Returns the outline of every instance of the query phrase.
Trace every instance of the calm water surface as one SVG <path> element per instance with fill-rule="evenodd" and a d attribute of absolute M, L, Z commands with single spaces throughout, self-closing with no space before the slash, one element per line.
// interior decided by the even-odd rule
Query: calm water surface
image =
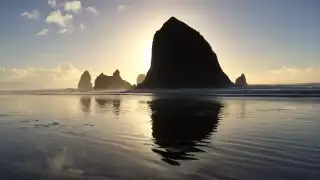
<path fill-rule="evenodd" d="M 0 180 L 7 180 L 96 179 L 215 179 L 240 180 L 257 179 L 297 179 L 316 180 L 320 179 L 320 99 L 282 98 L 228 98 L 173 96 L 140 96 L 128 95 L 80 96 L 72 95 L 66 96 L 24 95 L 0 95 Z"/>

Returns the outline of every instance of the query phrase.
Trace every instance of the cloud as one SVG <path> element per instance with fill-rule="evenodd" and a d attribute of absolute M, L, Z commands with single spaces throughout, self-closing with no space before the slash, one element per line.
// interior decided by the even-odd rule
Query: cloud
<path fill-rule="evenodd" d="M 59 31 L 58 33 L 60 34 L 64 34 L 68 32 L 68 29 L 64 28 L 60 30 Z"/>
<path fill-rule="evenodd" d="M 320 76 L 319 71 L 320 73 L 320 67 L 301 68 L 284 66 L 284 67 L 264 72 L 262 72 L 255 74 L 248 74 L 248 81 L 254 84 L 285 84 L 304 83 L 312 83 L 319 82 Z"/>
<path fill-rule="evenodd" d="M 57 6 L 56 0 L 48 0 L 48 3 L 50 7 L 54 8 L 58 7 Z"/>
<path fill-rule="evenodd" d="M 70 34 L 74 32 L 76 27 L 73 25 L 72 25 L 65 27 L 61 28 L 56 32 L 59 34 Z"/>
<path fill-rule="evenodd" d="M 315 71 L 315 69 L 313 68 L 308 68 L 302 69 L 291 67 L 287 67 L 285 66 L 279 69 L 272 70 L 271 72 L 275 74 L 290 74 L 305 73 L 310 73 Z"/>
<path fill-rule="evenodd" d="M 69 25 L 71 26 L 61 28 L 56 32 L 59 34 L 71 34 L 76 31 L 75 30 L 76 27 L 72 25 Z"/>
<path fill-rule="evenodd" d="M 84 30 L 85 28 L 85 26 L 82 22 L 79 26 L 81 30 Z"/>
<path fill-rule="evenodd" d="M 86 29 L 85 28 L 84 24 L 82 23 L 75 25 L 75 20 L 77 20 L 80 11 L 82 11 L 82 4 L 80 0 L 46 0 L 48 4 L 53 10 L 48 14 L 44 20 L 47 24 L 52 24 L 56 25 L 60 28 L 57 33 L 60 34 L 72 33 L 76 31 L 77 29 L 82 30 Z M 36 9 L 30 12 L 24 12 L 20 14 L 21 16 L 26 17 L 30 19 L 39 19 L 39 11 Z M 83 10 L 98 16 L 99 15 L 99 11 L 93 7 L 87 7 Z M 49 26 L 43 26 L 41 31 L 40 31 L 35 35 L 41 36 L 46 35 L 49 31 Z M 82 21 L 78 20 L 81 22 L 84 22 Z"/>
<path fill-rule="evenodd" d="M 33 19 L 38 20 L 39 18 L 39 11 L 35 9 L 36 10 L 34 10 L 30 12 L 24 12 L 20 14 L 21 16 L 26 17 L 29 19 Z"/>
<path fill-rule="evenodd" d="M 39 36 L 43 36 L 48 34 L 49 31 L 50 30 L 45 28 L 41 30 L 35 35 Z"/>
<path fill-rule="evenodd" d="M 0 85 L 1 89 L 27 89 L 34 88 L 32 89 L 39 88 L 69 88 L 76 87 L 80 76 L 81 72 L 70 63 L 68 62 L 64 62 L 60 64 L 55 68 L 36 68 L 32 67 L 22 68 L 0 68 Z"/>
<path fill-rule="evenodd" d="M 76 13 L 80 11 L 82 7 L 81 4 L 81 2 L 79 1 L 69 1 L 71 2 L 66 2 L 64 6 L 64 10 L 69 12 L 73 12 Z"/>
<path fill-rule="evenodd" d="M 63 15 L 59 9 L 58 10 L 51 12 L 47 17 L 45 21 L 48 23 L 52 23 L 57 25 L 60 26 L 65 27 L 71 23 L 73 19 L 73 16 L 69 14 Z"/>
<path fill-rule="evenodd" d="M 319 82 L 320 76 L 320 74 L 318 73 L 320 70 L 320 68 L 312 67 L 314 68 L 302 68 L 288 67 L 285 67 L 278 69 L 270 71 L 276 76 L 276 80 L 275 81 L 279 83 L 300 83 L 315 82 Z"/>
<path fill-rule="evenodd" d="M 96 15 L 99 15 L 99 11 L 93 7 L 89 7 L 85 8 L 86 11 L 92 13 Z"/>
<path fill-rule="evenodd" d="M 118 11 L 121 12 L 127 9 L 128 7 L 125 5 L 119 5 L 118 7 Z"/>

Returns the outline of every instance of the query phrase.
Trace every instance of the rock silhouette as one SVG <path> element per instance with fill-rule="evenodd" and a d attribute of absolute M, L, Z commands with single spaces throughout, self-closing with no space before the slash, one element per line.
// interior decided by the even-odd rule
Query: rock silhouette
<path fill-rule="evenodd" d="M 78 89 L 81 90 L 90 90 L 92 89 L 91 76 L 89 72 L 87 71 L 86 71 L 81 75 L 80 80 L 78 84 Z"/>
<path fill-rule="evenodd" d="M 199 148 L 206 145 L 206 139 L 209 139 L 212 134 L 218 126 L 219 118 L 219 114 L 223 106 L 218 102 L 206 100 L 187 98 L 177 98 L 171 99 L 164 98 L 160 99 L 156 99 L 150 102 L 149 105 L 152 112 L 151 116 L 152 122 L 152 133 L 155 143 L 160 147 L 151 150 L 162 157 L 162 160 L 172 165 L 180 165 L 179 161 L 192 160 L 197 160 L 196 156 L 192 153 L 199 152 L 205 152 Z"/>
<path fill-rule="evenodd" d="M 245 75 L 243 73 L 241 76 L 236 79 L 235 85 L 240 86 L 247 86 L 248 85 L 246 79 Z"/>
<path fill-rule="evenodd" d="M 119 76 L 121 79 L 120 75 L 120 71 L 117 69 L 113 74 L 113 76 L 118 78 Z"/>
<path fill-rule="evenodd" d="M 120 75 L 120 71 L 118 70 L 117 70 L 112 74 L 114 75 L 110 76 L 105 75 L 102 73 L 96 78 L 95 83 L 94 89 L 131 89 L 132 87 L 130 83 L 122 79 Z"/>
<path fill-rule="evenodd" d="M 219 64 L 217 56 L 213 51 L 211 47 L 201 34 L 183 22 L 173 17 L 163 24 L 162 28 L 155 33 L 153 41 L 152 52 L 151 66 L 148 72 L 145 81 L 137 88 L 206 88 L 225 87 L 233 84 L 228 77 L 223 71 Z"/>
<path fill-rule="evenodd" d="M 145 80 L 146 76 L 145 74 L 139 74 L 137 78 L 137 85 L 141 84 L 144 80 Z"/>

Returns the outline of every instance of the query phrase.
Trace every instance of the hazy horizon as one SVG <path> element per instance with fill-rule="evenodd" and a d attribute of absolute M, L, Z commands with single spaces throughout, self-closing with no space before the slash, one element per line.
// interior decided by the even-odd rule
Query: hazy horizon
<path fill-rule="evenodd" d="M 320 15 L 320 2 L 315 0 L 282 0 L 256 1 L 252 0 L 234 1 L 185 0 L 163 1 L 96 0 L 87 1 L 83 0 L 12 0 L 0 2 L 0 19 L 4 26 L 0 29 L 0 89 L 61 88 L 71 88 L 76 87 L 81 74 L 85 70 L 90 71 L 93 81 L 100 72 L 111 75 L 116 69 L 120 70 L 122 78 L 135 85 L 138 74 L 147 73 L 150 64 L 152 39 L 155 32 L 161 27 L 164 22 L 172 16 L 176 17 L 200 32 L 210 44 L 218 56 L 220 65 L 232 81 L 243 73 L 247 75 L 248 84 L 278 84 L 319 83 L 320 57 L 320 22 L 316 20 Z"/>

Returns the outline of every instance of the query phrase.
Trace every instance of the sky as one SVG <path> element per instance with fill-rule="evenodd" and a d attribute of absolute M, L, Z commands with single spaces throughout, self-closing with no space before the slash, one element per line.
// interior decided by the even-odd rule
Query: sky
<path fill-rule="evenodd" d="M 218 56 L 220 64 L 232 81 L 245 72 L 249 84 L 266 84 L 309 83 L 320 82 L 320 18 L 320 0 L 314 0 L 198 0 L 11 0 L 9 1 L 0 1 L 0 20 L 1 24 L 0 33 L 0 89 L 45 88 L 69 88 L 76 87 L 80 76 L 83 71 L 90 70 L 93 81 L 100 72 L 110 75 L 118 68 L 122 78 L 134 84 L 138 75 L 148 71 L 151 58 L 151 46 L 154 33 L 161 28 L 162 24 L 172 16 L 182 20 L 201 33 L 210 44 Z"/>

